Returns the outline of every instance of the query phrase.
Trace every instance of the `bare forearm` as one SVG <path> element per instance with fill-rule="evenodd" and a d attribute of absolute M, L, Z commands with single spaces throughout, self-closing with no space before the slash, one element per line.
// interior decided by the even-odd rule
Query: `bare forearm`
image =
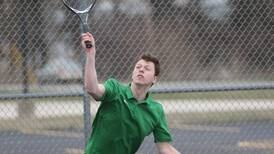
<path fill-rule="evenodd" d="M 180 152 L 176 150 L 173 146 L 166 142 L 162 143 L 158 143 L 156 144 L 159 154 L 180 154 Z"/>
<path fill-rule="evenodd" d="M 96 93 L 96 92 L 98 88 L 98 82 L 96 70 L 95 65 L 95 54 L 91 53 L 87 53 L 86 63 L 85 65 L 84 82 L 86 90 L 90 93 Z"/>

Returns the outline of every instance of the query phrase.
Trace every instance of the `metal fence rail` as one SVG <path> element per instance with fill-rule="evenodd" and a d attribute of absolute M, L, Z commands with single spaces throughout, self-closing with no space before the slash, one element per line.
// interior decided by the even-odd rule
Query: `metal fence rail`
<path fill-rule="evenodd" d="M 143 53 L 151 53 L 160 59 L 161 67 L 160 80 L 151 90 L 153 96 L 163 104 L 174 139 L 173 145 L 183 153 L 208 154 L 231 153 L 262 154 L 274 152 L 274 51 L 274 37 L 273 33 L 274 13 L 274 2 L 270 0 L 157 0 L 146 1 L 142 0 L 99 0 L 90 16 L 89 28 L 95 37 L 97 46 L 96 63 L 98 77 L 101 82 L 112 76 L 125 83 L 130 82 L 132 69 L 136 58 Z M 78 18 L 66 9 L 60 1 L 50 0 L 46 1 L 38 0 L 27 1 L 3 0 L 0 4 L 0 147 L 1 153 L 13 154 L 18 153 L 27 154 L 38 153 L 43 154 L 82 153 L 85 145 L 85 141 L 90 133 L 90 124 L 99 104 L 88 97 L 84 92 L 82 82 L 85 54 L 80 47 L 79 41 L 80 33 Z M 153 144 L 153 138 L 149 135 L 137 153 L 157 153 Z"/>

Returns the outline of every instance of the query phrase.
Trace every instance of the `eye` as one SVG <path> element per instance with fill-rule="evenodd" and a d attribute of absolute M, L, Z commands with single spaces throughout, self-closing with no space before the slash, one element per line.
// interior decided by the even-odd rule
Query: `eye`
<path fill-rule="evenodd" d="M 151 70 L 150 67 L 145 67 L 145 70 L 150 71 Z"/>

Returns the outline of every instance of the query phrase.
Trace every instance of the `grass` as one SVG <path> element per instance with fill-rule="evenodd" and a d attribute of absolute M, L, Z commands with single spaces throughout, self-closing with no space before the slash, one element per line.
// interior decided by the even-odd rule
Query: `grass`
<path fill-rule="evenodd" d="M 174 93 L 156 94 L 156 93 L 151 95 L 156 99 L 273 99 L 274 101 L 274 90 L 248 90 L 246 91 L 235 91 L 217 92 L 201 92 L 183 93 Z"/>
<path fill-rule="evenodd" d="M 250 111 L 237 111 L 215 112 L 201 112 L 179 113 L 167 114 L 168 123 L 171 128 L 183 128 L 187 125 L 197 125 L 216 124 L 220 124 L 240 122 L 265 121 L 274 121 L 274 109 L 270 110 Z M 16 130 L 24 132 L 26 131 L 53 130 L 60 130 L 58 131 L 67 130 L 68 128 L 72 129 L 83 130 L 83 116 L 79 115 L 80 116 L 68 116 L 45 118 L 18 118 L 10 120 L 0 120 L 0 130 Z"/>

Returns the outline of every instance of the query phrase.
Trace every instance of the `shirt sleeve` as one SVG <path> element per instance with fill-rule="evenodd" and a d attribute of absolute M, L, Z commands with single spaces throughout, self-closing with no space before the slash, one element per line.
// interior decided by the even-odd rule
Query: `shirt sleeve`
<path fill-rule="evenodd" d="M 167 121 L 163 110 L 161 106 L 161 108 L 159 122 L 157 124 L 154 130 L 153 129 L 154 141 L 155 143 L 160 142 L 168 142 L 172 141 L 172 138 L 170 133 L 169 130 L 167 123 Z"/>
<path fill-rule="evenodd" d="M 114 98 L 117 93 L 118 93 L 119 87 L 119 82 L 116 80 L 112 78 L 109 79 L 104 82 L 105 91 L 103 95 L 99 100 L 103 102 L 109 101 Z"/>

